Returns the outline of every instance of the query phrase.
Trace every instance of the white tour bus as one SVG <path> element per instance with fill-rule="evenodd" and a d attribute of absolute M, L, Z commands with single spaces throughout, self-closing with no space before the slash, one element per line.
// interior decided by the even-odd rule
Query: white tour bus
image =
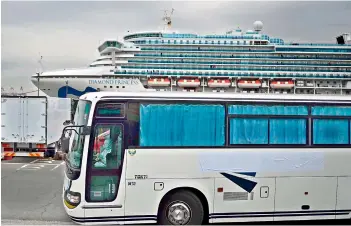
<path fill-rule="evenodd" d="M 351 219 L 351 96 L 323 96 L 207 93 L 149 92 L 130 93 L 114 92 L 99 92 L 86 94 L 80 97 L 73 124 L 64 130 L 63 134 L 71 133 L 70 137 L 61 136 L 62 150 L 67 153 L 63 195 L 63 201 L 66 212 L 74 222 L 89 224 L 126 224 L 147 223 L 170 224 L 201 224 L 225 222 L 307 220 L 326 219 Z"/>

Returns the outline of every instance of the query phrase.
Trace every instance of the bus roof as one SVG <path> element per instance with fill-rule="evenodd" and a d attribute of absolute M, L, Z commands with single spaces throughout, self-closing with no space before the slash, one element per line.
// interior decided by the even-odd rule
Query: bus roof
<path fill-rule="evenodd" d="M 202 100 L 225 101 L 229 100 L 264 101 L 275 101 L 280 102 L 284 101 L 293 102 L 325 102 L 338 103 L 338 102 L 349 103 L 351 106 L 351 96 L 347 95 L 318 95 L 288 94 L 276 94 L 254 93 L 256 94 L 248 93 L 221 93 L 199 92 L 163 92 L 159 91 L 147 92 L 143 91 L 139 92 L 113 92 L 101 91 L 99 92 L 88 93 L 81 96 L 80 99 L 84 99 L 92 101 L 96 101 L 110 99 L 151 99 L 156 100 L 160 99 L 167 100 Z"/>

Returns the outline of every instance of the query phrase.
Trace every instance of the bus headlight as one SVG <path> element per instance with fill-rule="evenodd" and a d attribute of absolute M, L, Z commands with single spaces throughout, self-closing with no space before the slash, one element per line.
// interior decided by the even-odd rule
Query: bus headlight
<path fill-rule="evenodd" d="M 76 192 L 68 191 L 65 192 L 64 201 L 65 204 L 68 208 L 72 209 L 78 206 L 80 202 L 81 197 L 80 193 Z"/>
<path fill-rule="evenodd" d="M 79 204 L 80 200 L 80 197 L 78 196 L 72 195 L 68 193 L 67 194 L 67 198 L 69 202 L 70 200 L 70 202 L 75 204 Z"/>

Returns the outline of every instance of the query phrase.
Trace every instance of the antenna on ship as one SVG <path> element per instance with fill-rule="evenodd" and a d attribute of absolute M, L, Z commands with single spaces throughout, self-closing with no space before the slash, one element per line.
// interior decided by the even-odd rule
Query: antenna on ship
<path fill-rule="evenodd" d="M 41 74 L 43 71 L 44 70 L 43 67 L 42 61 L 43 57 L 40 53 L 39 51 L 39 58 L 38 62 L 40 66 L 39 73 Z"/>
<path fill-rule="evenodd" d="M 261 32 L 263 28 L 263 23 L 260 21 L 255 21 L 253 25 L 254 29 L 257 33 Z"/>
<path fill-rule="evenodd" d="M 163 21 L 165 22 L 164 26 L 164 30 L 167 30 L 168 27 L 168 29 L 171 28 L 172 22 L 172 18 L 171 18 L 173 14 L 174 10 L 174 9 L 173 7 L 171 12 L 169 16 L 168 14 L 168 10 L 164 10 L 164 14 Z"/>

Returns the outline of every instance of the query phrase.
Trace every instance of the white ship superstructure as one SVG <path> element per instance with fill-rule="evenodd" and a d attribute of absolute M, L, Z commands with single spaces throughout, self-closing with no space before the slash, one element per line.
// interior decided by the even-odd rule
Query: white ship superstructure
<path fill-rule="evenodd" d="M 106 40 L 98 49 L 100 56 L 86 68 L 44 72 L 31 78 L 33 83 L 49 96 L 70 97 L 77 97 L 87 92 L 98 91 L 126 91 L 147 90 L 193 92 L 265 93 L 296 94 L 312 94 L 351 95 L 351 37 L 348 33 L 337 37 L 337 44 L 297 43 L 285 43 L 281 38 L 274 38 L 262 33 L 263 25 L 261 21 L 255 21 L 253 30 L 244 31 L 239 28 L 219 35 L 203 35 L 174 32 L 167 29 L 160 31 L 130 33 L 121 40 Z M 165 16 L 166 27 L 171 25 L 171 18 Z"/>

